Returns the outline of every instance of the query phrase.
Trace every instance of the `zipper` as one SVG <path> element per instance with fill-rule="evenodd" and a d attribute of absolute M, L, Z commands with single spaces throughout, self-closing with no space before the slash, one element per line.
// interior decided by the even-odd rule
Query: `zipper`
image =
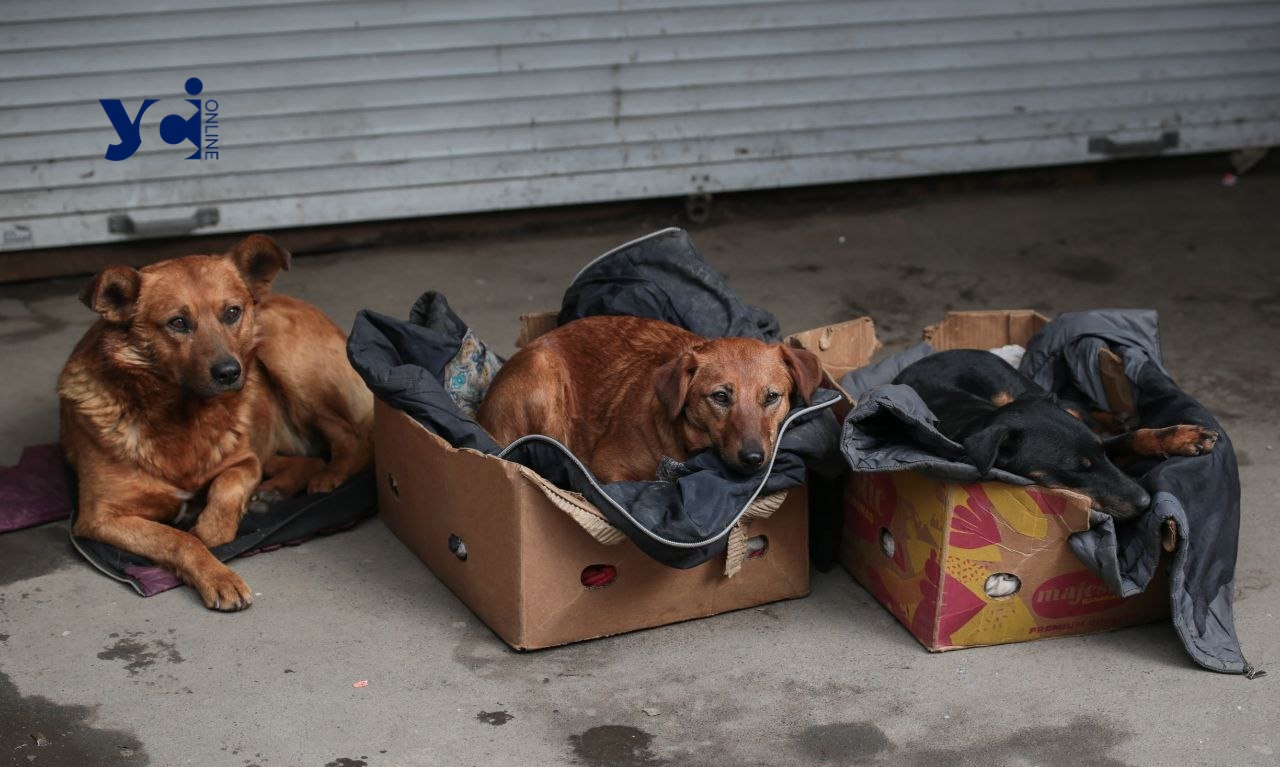
<path fill-rule="evenodd" d="M 603 260 L 619 252 L 648 239 L 660 236 L 670 232 L 674 232 L 683 231 L 678 227 L 668 227 L 634 239 L 616 247 L 596 257 L 579 270 L 571 282 L 571 284 L 576 283 L 581 276 L 592 267 Z"/>
<path fill-rule="evenodd" d="M 641 525 L 627 510 L 605 492 L 594 476 L 570 450 L 556 439 L 543 435 L 527 435 L 516 440 L 496 455 L 502 459 L 519 445 L 529 442 L 544 442 L 557 447 L 583 472 L 591 486 L 619 513 L 633 525 L 654 541 L 670 547 L 685 549 L 695 549 L 711 544 L 726 536 L 739 521 L 762 491 L 772 471 L 783 435 L 795 420 L 801 417 L 833 406 L 840 400 L 840 396 L 832 396 L 828 401 L 807 406 L 791 412 L 780 426 L 778 436 L 766 470 L 752 495 L 720 533 L 698 542 L 682 542 L 669 540 Z"/>

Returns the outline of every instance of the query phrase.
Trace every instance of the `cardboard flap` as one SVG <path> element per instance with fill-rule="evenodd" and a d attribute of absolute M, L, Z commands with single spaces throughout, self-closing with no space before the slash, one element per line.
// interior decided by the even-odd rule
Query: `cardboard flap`
<path fill-rule="evenodd" d="M 627 540 L 623 532 L 609 523 L 602 512 L 579 493 L 561 489 L 526 467 L 520 466 L 522 476 L 542 492 L 551 503 L 564 512 L 589 534 L 599 542 L 606 545 L 615 545 Z"/>
<path fill-rule="evenodd" d="M 788 490 L 783 490 L 756 499 L 738 522 L 733 526 L 728 537 L 726 546 L 724 575 L 728 578 L 737 574 L 750 554 L 748 543 L 748 533 L 752 520 L 767 519 L 780 507 L 787 497 Z"/>
<path fill-rule="evenodd" d="M 521 348 L 536 338 L 556 328 L 558 320 L 559 311 L 545 311 L 521 315 L 519 319 L 520 325 L 520 331 L 515 344 L 517 348 Z"/>
<path fill-rule="evenodd" d="M 873 320 L 867 316 L 788 335 L 784 342 L 792 347 L 806 350 L 816 355 L 833 381 L 837 381 L 847 373 L 868 364 L 876 351 L 882 347 L 876 336 Z"/>
<path fill-rule="evenodd" d="M 1033 310 L 998 310 L 984 311 L 949 312 L 943 321 L 926 327 L 923 332 L 923 340 L 939 351 L 970 348 L 975 349 L 988 349 L 1014 344 L 1025 346 L 1032 336 L 1048 323 L 1048 318 Z"/>
<path fill-rule="evenodd" d="M 1126 376 L 1122 359 L 1108 348 L 1104 347 L 1099 352 L 1099 373 L 1110 412 L 1118 414 L 1127 420 L 1136 416 L 1133 386 Z"/>

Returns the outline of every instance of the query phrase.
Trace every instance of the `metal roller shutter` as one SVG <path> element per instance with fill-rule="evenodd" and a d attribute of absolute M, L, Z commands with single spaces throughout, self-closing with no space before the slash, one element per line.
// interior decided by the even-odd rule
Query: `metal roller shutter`
<path fill-rule="evenodd" d="M 4 250 L 123 240 L 178 228 L 184 218 L 207 233 L 1076 162 L 1127 154 L 1180 153 L 1275 144 L 1280 136 L 1280 3 L 1219 0 L 865 0 L 861 2 L 755 2 L 739 0 L 650 0 L 539 2 L 240 0 L 9 0 L 0 7 L 0 243 Z M 162 142 L 158 127 L 168 113 L 192 114 L 182 84 L 194 75 L 218 104 L 218 159 L 183 160 L 193 150 Z M 99 99 L 120 99 L 130 118 L 145 98 L 161 99 L 141 119 L 141 147 L 126 161 L 105 160 L 106 146 L 118 140 Z"/>

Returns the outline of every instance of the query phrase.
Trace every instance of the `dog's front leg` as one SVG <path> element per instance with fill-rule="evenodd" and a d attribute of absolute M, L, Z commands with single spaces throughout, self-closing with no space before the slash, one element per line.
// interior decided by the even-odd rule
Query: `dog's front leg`
<path fill-rule="evenodd" d="M 233 571 L 214 557 L 205 545 L 193 535 L 157 521 L 134 515 L 148 499 L 117 498 L 113 503 L 90 500 L 83 504 L 73 532 L 78 536 L 103 542 L 129 552 L 143 556 L 172 572 L 196 590 L 205 606 L 215 610 L 232 611 L 246 609 L 252 602 L 252 592 L 244 581 Z"/>
<path fill-rule="evenodd" d="M 1146 457 L 1195 456 L 1211 453 L 1219 437 L 1216 431 L 1196 425 L 1177 425 L 1161 428 L 1143 428 L 1104 440 L 1104 446 L 1108 455 L 1117 465 L 1126 466 Z"/>
<path fill-rule="evenodd" d="M 245 457 L 229 466 L 214 478 L 209 487 L 207 503 L 191 532 L 208 547 L 212 548 L 229 542 L 235 538 L 240 521 L 244 514 L 251 495 L 262 479 L 262 466 L 255 454 L 247 453 Z"/>

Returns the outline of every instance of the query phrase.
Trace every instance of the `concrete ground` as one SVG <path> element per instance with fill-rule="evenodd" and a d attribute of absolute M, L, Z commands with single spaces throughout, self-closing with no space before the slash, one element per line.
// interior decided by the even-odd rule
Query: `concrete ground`
<path fill-rule="evenodd" d="M 1274 765 L 1280 763 L 1280 674 L 1251 681 L 1202 671 L 1189 662 L 1170 626 L 1161 624 L 1098 635 L 930 655 L 841 570 L 815 575 L 810 598 L 533 654 L 510 652 L 375 519 L 345 533 L 234 563 L 259 596 L 250 611 L 228 615 L 205 611 L 188 588 L 143 600 L 77 558 L 60 523 L 0 537 L 0 764 L 31 765 L 590 765 Z M 872 314 L 890 348 L 903 347 L 947 309 L 1031 307 L 1049 312 L 1132 305 L 1160 310 L 1167 367 L 1220 417 L 1239 450 L 1243 488 L 1243 526 L 1237 578 L 1237 625 L 1246 653 L 1262 669 L 1280 663 L 1280 514 L 1280 357 L 1280 174 L 1256 173 L 1225 189 L 1214 174 L 1179 166 L 1155 174 L 1115 175 L 1101 184 L 870 195 L 853 188 L 751 195 L 722 202 L 711 223 L 693 230 L 695 241 L 747 300 L 775 311 L 787 331 Z M 560 293 L 581 264 L 616 244 L 677 220 L 668 204 L 655 204 L 581 230 L 563 229 L 299 258 L 277 287 L 318 304 L 343 326 L 363 306 L 402 316 L 421 290 L 439 289 L 482 336 L 510 352 L 518 313 L 558 306 Z M 22 445 L 56 438 L 55 376 L 92 315 L 74 299 L 80 279 L 0 287 L 0 463 L 12 463 Z"/>

